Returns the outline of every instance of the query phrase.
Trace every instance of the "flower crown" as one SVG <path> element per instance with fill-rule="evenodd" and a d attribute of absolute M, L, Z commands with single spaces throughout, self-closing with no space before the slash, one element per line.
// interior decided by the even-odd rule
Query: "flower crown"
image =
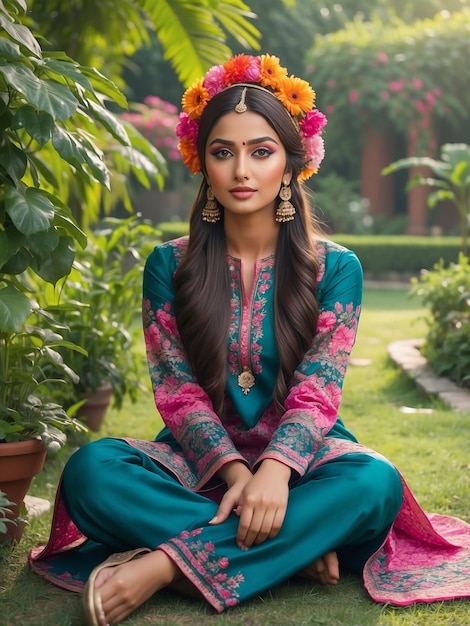
<path fill-rule="evenodd" d="M 179 139 L 178 147 L 183 157 L 183 161 L 193 174 L 201 172 L 201 164 L 198 156 L 197 145 L 200 119 L 207 104 L 213 97 L 228 88 L 240 84 L 257 86 L 266 90 L 280 101 L 292 117 L 305 149 L 305 165 L 298 177 L 298 181 L 304 181 L 317 172 L 324 155 L 324 144 L 321 133 L 327 122 L 326 116 L 315 108 L 315 92 L 306 80 L 287 75 L 287 69 L 281 66 L 277 57 L 266 54 L 257 57 L 243 54 L 239 54 L 231 58 L 223 65 L 217 65 L 210 68 L 204 77 L 194 82 L 184 93 L 182 99 L 182 109 L 176 129 L 176 134 Z"/>

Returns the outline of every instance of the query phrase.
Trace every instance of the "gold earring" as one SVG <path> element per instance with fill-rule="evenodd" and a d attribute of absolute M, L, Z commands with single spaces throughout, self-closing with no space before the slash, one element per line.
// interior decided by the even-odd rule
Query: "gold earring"
<path fill-rule="evenodd" d="M 220 211 L 218 206 L 211 186 L 209 185 L 206 192 L 207 198 L 206 203 L 202 211 L 202 220 L 209 223 L 215 223 L 219 221 L 221 216 Z"/>
<path fill-rule="evenodd" d="M 279 194 L 281 201 L 276 211 L 275 216 L 275 220 L 278 222 L 285 222 L 294 220 L 294 216 L 296 212 L 295 208 L 290 201 L 292 195 L 290 185 L 290 183 L 283 183 Z"/>

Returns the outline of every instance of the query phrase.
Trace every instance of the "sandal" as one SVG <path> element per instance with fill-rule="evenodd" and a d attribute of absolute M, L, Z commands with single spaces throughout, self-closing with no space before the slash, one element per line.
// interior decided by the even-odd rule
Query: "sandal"
<path fill-rule="evenodd" d="M 119 553 L 112 554 L 92 571 L 85 586 L 82 598 L 82 607 L 84 615 L 84 623 L 88 626 L 102 626 L 104 619 L 104 613 L 99 592 L 95 588 L 94 584 L 99 573 L 104 569 L 114 567 L 130 561 L 146 553 L 151 552 L 149 548 L 141 548 Z"/>

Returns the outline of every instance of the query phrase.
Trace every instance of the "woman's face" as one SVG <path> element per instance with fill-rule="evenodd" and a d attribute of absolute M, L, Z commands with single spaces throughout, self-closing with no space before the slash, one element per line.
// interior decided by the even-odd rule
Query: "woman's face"
<path fill-rule="evenodd" d="M 274 217 L 275 200 L 283 182 L 290 183 L 290 175 L 286 173 L 286 152 L 278 135 L 263 117 L 256 113 L 248 111 L 243 113 L 230 112 L 219 119 L 212 129 L 206 142 L 205 155 L 207 178 L 216 198 L 224 206 L 226 217 L 228 212 L 238 215 L 247 215 L 263 211 Z"/>

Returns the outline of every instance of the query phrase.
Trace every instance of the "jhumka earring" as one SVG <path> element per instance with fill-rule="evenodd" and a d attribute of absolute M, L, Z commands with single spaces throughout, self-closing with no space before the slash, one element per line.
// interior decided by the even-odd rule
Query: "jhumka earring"
<path fill-rule="evenodd" d="M 207 200 L 205 205 L 202 211 L 202 220 L 211 223 L 215 223 L 219 221 L 221 216 L 220 211 L 218 206 L 211 186 L 209 185 L 206 192 Z"/>
<path fill-rule="evenodd" d="M 276 211 L 275 216 L 275 220 L 278 222 L 286 222 L 294 220 L 294 216 L 296 212 L 295 208 L 290 201 L 291 197 L 291 190 L 289 182 L 287 184 L 283 182 L 279 194 L 281 201 Z"/>

